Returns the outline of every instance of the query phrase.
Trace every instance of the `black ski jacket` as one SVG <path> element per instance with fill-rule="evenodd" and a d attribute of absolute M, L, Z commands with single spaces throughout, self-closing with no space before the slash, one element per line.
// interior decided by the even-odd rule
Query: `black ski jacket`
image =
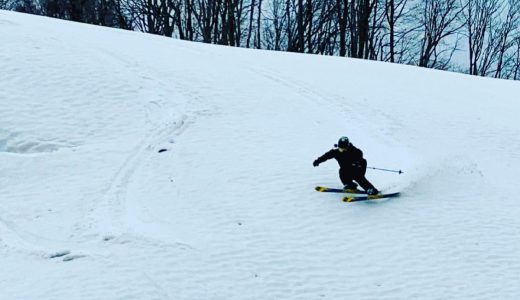
<path fill-rule="evenodd" d="M 327 152 L 316 160 L 319 164 L 333 158 L 336 159 L 340 167 L 340 168 L 351 169 L 355 168 L 366 167 L 367 162 L 363 157 L 363 152 L 359 149 L 354 146 L 355 145 L 350 144 L 349 148 L 345 151 L 341 152 L 336 148 L 331 150 Z"/>

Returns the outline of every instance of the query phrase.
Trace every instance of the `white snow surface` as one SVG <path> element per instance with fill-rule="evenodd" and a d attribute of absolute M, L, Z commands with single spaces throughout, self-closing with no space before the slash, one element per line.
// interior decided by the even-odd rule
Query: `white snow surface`
<path fill-rule="evenodd" d="M 476 299 L 520 299 L 520 208 L 518 183 L 520 164 L 520 83 L 354 59 L 251 50 L 185 42 L 156 36 L 3 11 L 0 14 L 0 299 Z M 404 170 L 403 175 L 371 170 L 366 175 L 382 191 L 402 191 L 400 198 L 353 203 L 342 203 L 340 194 L 314 192 L 315 185 L 340 187 L 337 164 L 331 160 L 313 169 L 312 161 L 333 147 L 342 134 L 363 150 L 370 166 Z"/>

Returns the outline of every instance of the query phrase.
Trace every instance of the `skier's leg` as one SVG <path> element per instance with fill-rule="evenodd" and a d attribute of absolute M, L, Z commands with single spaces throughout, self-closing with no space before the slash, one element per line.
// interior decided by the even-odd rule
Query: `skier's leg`
<path fill-rule="evenodd" d="M 364 175 L 359 174 L 355 179 L 356 182 L 366 191 L 370 190 L 368 189 L 373 189 L 376 191 L 378 190 L 368 181 Z"/>
<path fill-rule="evenodd" d="M 355 181 L 366 191 L 375 194 L 379 193 L 378 192 L 378 190 L 369 182 L 365 176 L 366 172 L 367 164 L 366 160 L 363 160 L 359 166 L 355 173 Z"/>
<path fill-rule="evenodd" d="M 353 182 L 354 177 L 353 179 L 352 173 L 351 171 L 343 168 L 340 168 L 339 171 L 339 175 L 340 179 L 344 186 L 344 189 L 355 189 L 357 188 L 357 184 Z"/>

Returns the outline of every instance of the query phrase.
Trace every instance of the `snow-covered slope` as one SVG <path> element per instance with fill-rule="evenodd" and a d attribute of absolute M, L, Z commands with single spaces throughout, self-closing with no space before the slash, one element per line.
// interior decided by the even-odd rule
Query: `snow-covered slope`
<path fill-rule="evenodd" d="M 340 58 L 259 51 L 197 44 L 137 33 L 0 11 L 0 299 L 518 299 L 520 295 L 520 207 L 517 184 L 520 161 L 519 83 L 480 78 L 404 66 Z M 347 204 L 340 201 L 341 196 L 314 192 L 314 185 L 339 186 L 336 163 L 331 161 L 314 168 L 311 161 L 331 148 L 341 135 L 347 135 L 355 145 L 363 150 L 370 166 L 405 170 L 403 175 L 370 171 L 366 175 L 380 190 L 403 191 L 402 197 L 389 200 Z"/>

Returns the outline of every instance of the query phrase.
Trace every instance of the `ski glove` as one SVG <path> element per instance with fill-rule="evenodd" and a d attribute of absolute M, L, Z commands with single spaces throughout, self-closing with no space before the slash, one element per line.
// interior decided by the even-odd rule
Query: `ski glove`
<path fill-rule="evenodd" d="M 313 166 L 315 167 L 319 166 L 319 164 L 318 160 L 316 160 L 313 162 Z"/>

